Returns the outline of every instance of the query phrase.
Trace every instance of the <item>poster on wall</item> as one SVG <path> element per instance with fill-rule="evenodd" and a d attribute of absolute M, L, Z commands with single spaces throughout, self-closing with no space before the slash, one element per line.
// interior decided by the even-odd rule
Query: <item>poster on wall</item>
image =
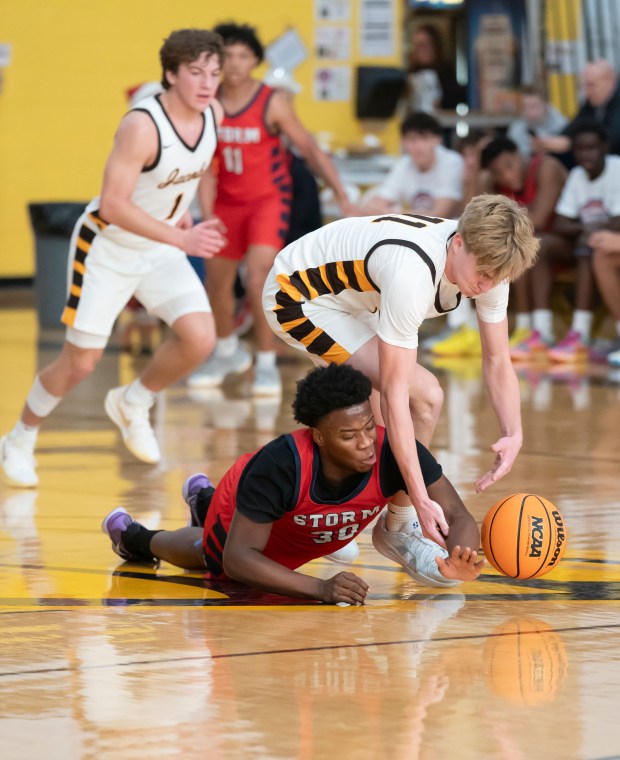
<path fill-rule="evenodd" d="M 350 4 L 350 0 L 315 0 L 315 19 L 318 21 L 349 21 L 351 11 Z"/>
<path fill-rule="evenodd" d="M 360 57 L 393 57 L 396 53 L 395 26 L 395 10 L 394 0 L 361 0 L 359 25 L 360 41 Z"/>
<path fill-rule="evenodd" d="M 351 52 L 351 34 L 349 26 L 327 26 L 315 28 L 315 52 L 317 57 L 323 59 L 349 60 Z"/>
<path fill-rule="evenodd" d="M 518 108 L 517 90 L 522 80 L 522 63 L 526 48 L 526 34 L 525 0 L 469 0 L 468 9 L 469 104 L 472 109 L 488 113 L 515 113 Z"/>
<path fill-rule="evenodd" d="M 313 83 L 313 96 L 315 100 L 322 101 L 349 101 L 351 97 L 351 70 L 349 66 L 323 66 L 315 69 Z"/>

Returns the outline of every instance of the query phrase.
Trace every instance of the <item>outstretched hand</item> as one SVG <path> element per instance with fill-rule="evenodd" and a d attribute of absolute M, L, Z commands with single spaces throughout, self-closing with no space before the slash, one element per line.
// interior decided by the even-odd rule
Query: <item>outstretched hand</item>
<path fill-rule="evenodd" d="M 455 546 L 449 556 L 445 559 L 440 556 L 435 557 L 435 561 L 441 574 L 448 579 L 464 581 L 468 581 L 475 580 L 480 574 L 481 570 L 486 563 L 485 559 L 478 560 L 478 552 L 467 547 L 461 550 L 461 546 Z"/>
<path fill-rule="evenodd" d="M 368 585 L 360 578 L 354 574 L 349 572 L 341 572 L 331 578 L 322 581 L 321 585 L 320 600 L 327 604 L 334 604 L 343 602 L 354 605 L 363 604 L 369 589 Z"/>
<path fill-rule="evenodd" d="M 422 531 L 425 537 L 430 539 L 442 547 L 447 549 L 446 539 L 449 529 L 443 510 L 437 502 L 430 500 L 424 505 L 415 506 Z"/>
<path fill-rule="evenodd" d="M 521 447 L 521 439 L 513 436 L 506 436 L 501 438 L 489 448 L 496 454 L 494 465 L 488 472 L 476 481 L 476 493 L 480 493 L 507 474 L 511 469 Z"/>

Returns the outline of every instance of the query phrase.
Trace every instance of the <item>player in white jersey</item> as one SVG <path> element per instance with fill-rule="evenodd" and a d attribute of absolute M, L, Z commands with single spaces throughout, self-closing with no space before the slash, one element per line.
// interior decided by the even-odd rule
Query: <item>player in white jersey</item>
<path fill-rule="evenodd" d="M 509 472 L 522 443 L 518 381 L 510 359 L 506 311 L 509 283 L 533 264 L 539 246 L 526 210 L 504 196 L 486 195 L 472 199 L 458 222 L 414 214 L 396 214 L 340 220 L 301 238 L 278 253 L 264 289 L 263 304 L 271 328 L 289 344 L 308 352 L 315 362 L 349 363 L 369 376 L 380 397 L 380 409 L 397 462 L 407 485 L 408 500 L 403 495 L 389 506 L 385 534 L 372 536 L 378 549 L 407 567 L 411 559 L 406 535 L 416 518 L 411 502 L 416 509 L 425 536 L 444 547 L 448 528 L 441 507 L 428 498 L 415 448 L 415 437 L 428 446 L 439 416 L 443 395 L 437 379 L 417 362 L 418 328 L 424 320 L 456 308 L 462 296 L 476 300 L 481 337 L 484 375 L 502 435 L 491 447 L 496 456 L 494 466 L 475 483 L 478 493 Z"/>
<path fill-rule="evenodd" d="M 141 374 L 131 385 L 109 390 L 105 400 L 106 413 L 119 428 L 129 450 L 142 461 L 154 463 L 160 460 L 160 450 L 148 417 L 157 393 L 195 368 L 211 353 L 215 343 L 214 322 L 204 288 L 188 261 L 186 254 L 209 258 L 225 245 L 220 222 L 214 219 L 192 226 L 187 209 L 197 191 L 202 192 L 201 178 L 206 172 L 216 146 L 216 128 L 223 114 L 216 98 L 222 52 L 220 36 L 205 30 L 188 29 L 175 31 L 166 39 L 160 51 L 163 93 L 140 102 L 122 119 L 105 170 L 101 195 L 91 202 L 76 225 L 71 242 L 68 282 L 68 300 L 61 320 L 68 326 L 61 354 L 37 375 L 15 428 L 0 440 L 0 472 L 9 485 L 34 488 L 38 482 L 34 452 L 39 426 L 70 390 L 90 374 L 103 354 L 116 318 L 133 294 L 152 313 L 169 325 L 173 334 L 162 343 Z"/>

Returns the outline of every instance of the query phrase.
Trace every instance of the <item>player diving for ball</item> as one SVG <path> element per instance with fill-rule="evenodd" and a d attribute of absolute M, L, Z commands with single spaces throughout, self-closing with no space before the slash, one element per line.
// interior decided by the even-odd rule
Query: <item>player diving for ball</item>
<path fill-rule="evenodd" d="M 102 529 L 111 539 L 114 551 L 127 561 L 165 561 L 186 569 L 203 571 L 210 580 L 233 579 L 269 592 L 331 603 L 363 604 L 369 586 L 354 573 L 341 572 L 325 580 L 296 571 L 304 564 L 346 546 L 378 516 L 372 538 L 376 546 L 385 531 L 385 504 L 406 487 L 384 428 L 376 424 L 370 403 L 371 381 L 351 366 L 334 364 L 313 369 L 299 382 L 293 406 L 295 419 L 305 427 L 271 441 L 256 452 L 240 457 L 215 488 L 204 474 L 192 475 L 183 486 L 183 495 L 191 510 L 191 526 L 174 531 L 151 531 L 137 522 L 122 508 L 115 509 L 103 520 Z M 416 580 L 426 585 L 444 587 L 477 578 L 484 563 L 477 555 L 480 537 L 477 525 L 431 452 L 418 442 L 417 451 L 423 481 L 431 499 L 442 504 L 447 524 L 447 551 L 422 535 L 419 525 L 411 525 L 410 535 L 403 535 L 414 560 L 405 569 Z"/>

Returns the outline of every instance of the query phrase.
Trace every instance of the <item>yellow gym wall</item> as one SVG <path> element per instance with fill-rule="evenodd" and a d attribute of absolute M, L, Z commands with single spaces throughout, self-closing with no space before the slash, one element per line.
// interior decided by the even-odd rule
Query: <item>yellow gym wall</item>
<path fill-rule="evenodd" d="M 12 61 L 5 70 L 0 104 L 0 278 L 34 276 L 34 243 L 27 212 L 28 202 L 59 201 L 87 201 L 99 192 L 105 160 L 112 146 L 114 132 L 127 106 L 125 90 L 141 82 L 159 79 L 158 51 L 164 37 L 173 29 L 187 27 L 209 27 L 220 21 L 233 20 L 254 25 L 266 45 L 292 26 L 298 30 L 307 49 L 309 58 L 294 73 L 304 90 L 296 97 L 296 110 L 310 132 L 331 131 L 336 147 L 360 141 L 364 132 L 354 115 L 354 102 L 317 102 L 312 99 L 312 75 L 317 62 L 313 56 L 314 0 L 231 0 L 228 4 L 211 0 L 121 0 L 2 0 L 0 42 L 12 47 Z M 362 60 L 368 64 L 401 65 L 402 0 L 395 0 L 397 49 L 393 57 Z M 351 0 L 351 64 L 360 63 L 357 19 L 360 0 Z M 394 119 L 382 136 L 388 151 L 398 150 L 398 129 Z M 321 61 L 321 65 L 338 65 L 339 61 Z M 260 77 L 265 70 L 262 66 L 257 72 Z"/>

